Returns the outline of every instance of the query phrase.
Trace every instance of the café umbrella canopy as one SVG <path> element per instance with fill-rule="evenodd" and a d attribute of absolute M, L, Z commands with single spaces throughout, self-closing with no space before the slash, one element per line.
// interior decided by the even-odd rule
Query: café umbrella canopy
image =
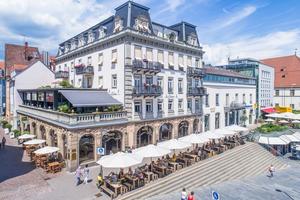
<path fill-rule="evenodd" d="M 278 123 L 285 124 L 289 123 L 289 122 L 285 120 L 281 120 L 279 121 L 278 122 Z"/>
<path fill-rule="evenodd" d="M 165 148 L 171 150 L 178 150 L 185 149 L 191 147 L 191 143 L 182 142 L 176 139 L 172 139 L 167 141 L 161 142 L 160 141 L 157 145 L 163 148 Z"/>
<path fill-rule="evenodd" d="M 269 118 L 264 121 L 266 122 L 274 122 L 274 120 L 270 118 Z"/>
<path fill-rule="evenodd" d="M 42 144 L 46 142 L 46 140 L 38 139 L 33 139 L 28 141 L 27 141 L 22 144 L 27 145 L 37 145 Z"/>
<path fill-rule="evenodd" d="M 168 149 L 164 148 L 151 144 L 149 145 L 135 149 L 134 151 L 133 149 L 133 154 L 135 154 L 141 157 L 146 158 L 155 158 L 164 156 L 172 152 Z"/>
<path fill-rule="evenodd" d="M 220 139 L 226 137 L 224 135 L 219 133 L 220 134 L 218 134 L 214 132 L 206 131 L 208 132 L 205 132 L 201 134 L 203 138 L 204 137 L 205 137 L 212 140 L 213 139 Z"/>
<path fill-rule="evenodd" d="M 248 131 L 248 129 L 247 128 L 236 125 L 233 125 L 225 127 L 225 129 L 234 131 L 239 132 Z"/>
<path fill-rule="evenodd" d="M 213 132 L 216 134 L 219 134 L 223 136 L 223 135 L 226 136 L 232 136 L 236 134 L 236 132 L 231 130 L 225 129 L 217 129 Z"/>
<path fill-rule="evenodd" d="M 46 146 L 46 147 L 41 148 L 33 152 L 36 153 L 34 154 L 41 155 L 54 153 L 60 150 L 58 149 L 60 148 L 56 147 Z"/>
<path fill-rule="evenodd" d="M 24 134 L 20 136 L 19 135 L 18 139 L 24 139 L 22 140 L 27 139 L 32 139 L 36 137 L 35 135 L 31 134 Z"/>
<path fill-rule="evenodd" d="M 113 154 L 104 156 L 100 158 L 97 162 L 97 164 L 98 164 L 105 168 L 114 168 L 112 169 L 121 168 L 127 168 L 131 167 L 136 166 L 142 163 L 143 158 L 137 155 L 132 153 L 127 153 L 120 152 Z"/>
<path fill-rule="evenodd" d="M 295 124 L 300 124 L 300 121 L 298 120 L 293 120 L 292 123 Z"/>
<path fill-rule="evenodd" d="M 201 137 L 201 134 L 192 134 L 185 136 L 178 139 L 181 142 L 189 143 L 194 144 L 203 144 L 209 141 L 209 139 L 204 137 Z"/>

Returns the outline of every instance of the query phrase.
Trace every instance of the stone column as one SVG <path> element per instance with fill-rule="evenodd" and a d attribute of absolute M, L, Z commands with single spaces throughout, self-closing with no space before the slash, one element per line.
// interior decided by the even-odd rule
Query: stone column
<path fill-rule="evenodd" d="M 128 142 L 128 146 L 133 147 L 137 146 L 136 145 L 135 136 L 134 138 L 135 134 L 135 126 L 132 122 L 132 124 L 128 124 L 127 127 L 127 134 Z"/>
<path fill-rule="evenodd" d="M 192 134 L 193 132 L 193 119 L 189 119 L 191 120 L 188 120 L 189 125 L 188 126 L 188 134 Z"/>
<path fill-rule="evenodd" d="M 160 128 L 159 124 L 157 124 L 153 126 L 153 130 L 152 141 L 153 144 L 156 144 L 159 139 L 159 126 Z"/>
<path fill-rule="evenodd" d="M 71 171 L 75 171 L 79 164 L 79 147 L 78 149 L 79 139 L 78 134 L 76 134 L 72 132 L 68 132 L 67 135 L 67 146 L 68 158 L 66 164 L 68 170 Z"/>
<path fill-rule="evenodd" d="M 49 146 L 51 146 L 51 142 L 50 129 L 47 127 L 45 127 L 46 142 L 46 144 Z"/>
<path fill-rule="evenodd" d="M 94 136 L 95 140 L 95 148 L 100 147 L 102 147 L 102 137 L 100 132 L 96 132 L 98 133 L 95 133 L 95 138 Z M 96 161 L 100 159 L 101 156 L 97 154 L 96 149 L 95 150 L 95 156 L 94 156 Z"/>
<path fill-rule="evenodd" d="M 19 119 L 18 119 L 20 123 L 21 134 L 22 133 L 24 132 L 24 124 L 22 120 L 22 116 L 20 115 L 19 114 Z"/>
<path fill-rule="evenodd" d="M 175 121 L 177 122 L 172 123 L 173 127 L 172 130 L 171 139 L 179 138 L 178 137 L 178 128 L 179 122 Z"/>
<path fill-rule="evenodd" d="M 59 150 L 63 157 L 64 157 L 64 152 L 65 154 L 64 149 L 63 134 L 61 131 L 57 131 L 56 129 L 57 139 L 57 145 L 59 149 Z"/>

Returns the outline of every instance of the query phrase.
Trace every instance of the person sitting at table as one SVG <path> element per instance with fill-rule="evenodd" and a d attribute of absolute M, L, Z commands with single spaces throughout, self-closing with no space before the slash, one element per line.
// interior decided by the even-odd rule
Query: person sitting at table
<path fill-rule="evenodd" d="M 175 162 L 177 158 L 175 152 L 172 157 L 172 162 Z"/>
<path fill-rule="evenodd" d="M 121 168 L 118 176 L 119 179 L 123 179 L 125 175 L 124 174 L 124 170 L 122 169 Z"/>
<path fill-rule="evenodd" d="M 100 187 L 104 184 L 104 180 L 100 172 L 97 177 L 97 184 L 96 184 L 98 189 L 100 189 Z"/>
<path fill-rule="evenodd" d="M 131 167 L 129 167 L 127 175 L 128 174 L 130 176 L 134 175 L 133 174 L 133 172 L 131 168 Z"/>
<path fill-rule="evenodd" d="M 148 166 L 148 171 L 153 172 L 154 168 L 154 164 L 155 164 L 153 160 Z"/>
<path fill-rule="evenodd" d="M 112 183 L 117 183 L 118 179 L 117 175 L 113 172 L 112 172 L 107 176 L 111 179 Z"/>

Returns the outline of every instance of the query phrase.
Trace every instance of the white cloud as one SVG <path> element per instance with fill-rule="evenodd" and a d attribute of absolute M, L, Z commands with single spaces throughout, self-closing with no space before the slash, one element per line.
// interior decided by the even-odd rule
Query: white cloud
<path fill-rule="evenodd" d="M 295 48 L 300 49 L 300 29 L 295 29 L 295 30 L 276 32 L 271 33 L 267 35 L 259 37 L 251 37 L 240 39 L 234 42 L 230 43 L 207 44 L 203 47 L 205 52 L 204 59 L 206 63 L 216 64 L 227 64 L 227 59 L 230 55 L 230 58 L 234 58 L 241 57 L 239 58 L 248 57 L 259 59 L 265 58 L 292 54 Z"/>
<path fill-rule="evenodd" d="M 254 6 L 247 6 L 243 8 L 238 10 L 237 12 L 233 13 L 229 12 L 227 9 L 223 9 L 224 12 L 230 16 L 226 18 L 216 27 L 220 28 L 224 28 L 236 23 L 251 15 L 256 11 L 256 7 Z"/>

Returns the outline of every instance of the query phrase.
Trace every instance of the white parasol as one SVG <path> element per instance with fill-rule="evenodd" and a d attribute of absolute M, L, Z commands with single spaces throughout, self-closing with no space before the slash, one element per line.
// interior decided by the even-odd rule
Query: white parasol
<path fill-rule="evenodd" d="M 36 145 L 45 143 L 47 141 L 40 139 L 32 139 L 34 140 L 30 140 L 23 143 L 25 145 Z"/>
<path fill-rule="evenodd" d="M 45 154 L 49 154 L 59 151 L 59 148 L 57 147 L 46 146 L 46 147 L 41 148 L 33 152 L 36 154 L 41 155 Z"/>
<path fill-rule="evenodd" d="M 37 137 L 35 135 L 31 134 L 24 134 L 20 136 L 19 135 L 18 139 L 31 139 Z"/>
<path fill-rule="evenodd" d="M 142 163 L 143 158 L 139 156 L 132 153 L 127 153 L 120 152 L 113 154 L 104 156 L 100 158 L 97 162 L 97 164 L 98 164 L 105 168 L 126 168 L 138 165 Z"/>
<path fill-rule="evenodd" d="M 146 158 L 152 158 L 161 157 L 166 155 L 170 153 L 171 153 L 171 151 L 167 149 L 151 144 L 149 145 L 135 149 L 134 151 L 133 149 L 133 153 L 141 157 Z"/>
<path fill-rule="evenodd" d="M 177 140 L 178 139 L 170 139 L 172 140 L 168 140 L 163 142 L 159 142 L 157 145 L 161 147 L 166 148 L 170 150 L 178 150 L 185 149 L 191 147 L 191 143 L 182 142 Z"/>

